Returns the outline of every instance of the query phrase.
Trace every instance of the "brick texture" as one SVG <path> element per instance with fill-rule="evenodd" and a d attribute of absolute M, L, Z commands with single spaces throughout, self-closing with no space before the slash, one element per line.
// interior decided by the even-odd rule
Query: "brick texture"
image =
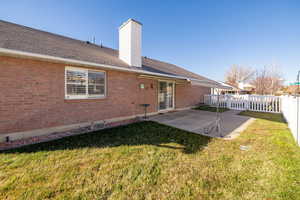
<path fill-rule="evenodd" d="M 0 92 L 0 134 L 4 134 L 12 132 L 23 131 L 86 122 L 96 121 L 113 118 L 130 116 L 143 113 L 143 109 L 139 104 L 148 103 L 152 106 L 148 107 L 148 112 L 156 112 L 158 99 L 157 94 L 157 88 L 158 84 L 157 80 L 139 78 L 137 74 L 133 73 L 106 70 L 107 76 L 107 97 L 103 99 L 69 100 L 65 100 L 64 87 L 64 71 L 66 65 L 41 61 L 0 56 Z M 191 86 L 189 83 L 176 85 L 176 95 L 175 102 L 176 108 L 180 108 L 190 106 L 200 102 L 203 98 L 203 93 L 209 93 L 209 88 Z M 142 83 L 146 86 L 144 90 L 138 86 Z"/>
<path fill-rule="evenodd" d="M 201 103 L 203 103 L 204 99 L 204 94 L 210 94 L 210 88 L 206 87 L 196 86 L 186 82 L 185 84 L 180 84 L 176 85 L 175 90 L 175 104 L 176 108 L 182 108 L 192 106 Z"/>

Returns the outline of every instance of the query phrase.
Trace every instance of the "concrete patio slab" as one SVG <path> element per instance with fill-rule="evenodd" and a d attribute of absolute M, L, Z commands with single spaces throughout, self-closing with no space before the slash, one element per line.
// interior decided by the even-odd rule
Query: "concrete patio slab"
<path fill-rule="evenodd" d="M 216 126 L 217 114 L 213 112 L 204 111 L 198 110 L 188 110 L 166 113 L 153 116 L 148 119 L 159 123 L 177 128 L 198 134 L 204 135 L 212 137 L 220 137 L 226 139 L 232 139 L 236 137 L 244 130 L 245 130 L 249 124 L 255 120 L 249 117 L 237 115 L 240 111 L 236 111 L 232 110 L 220 113 L 220 132 L 217 131 Z"/>

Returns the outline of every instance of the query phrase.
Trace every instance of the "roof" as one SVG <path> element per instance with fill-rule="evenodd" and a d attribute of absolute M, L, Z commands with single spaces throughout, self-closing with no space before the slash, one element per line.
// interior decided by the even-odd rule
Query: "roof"
<path fill-rule="evenodd" d="M 197 79 L 197 80 L 210 82 L 216 85 L 216 82 L 180 67 L 172 64 L 144 57 L 142 59 L 142 67 L 134 67 L 130 66 L 117 57 L 119 53 L 118 50 L 94 44 L 83 41 L 36 29 L 0 20 L 0 48 L 8 49 L 51 56 L 68 59 L 72 59 L 82 61 L 95 63 L 116 66 L 129 69 L 135 69 L 147 72 L 152 72 L 169 75 L 182 76 L 189 78 Z"/>
<path fill-rule="evenodd" d="M 220 81 L 219 82 L 223 87 L 224 85 L 224 89 L 233 90 L 237 90 L 239 89 L 235 86 L 228 83 L 227 83 Z"/>
<path fill-rule="evenodd" d="M 255 86 L 251 85 L 253 84 L 243 82 L 239 82 L 238 86 L 239 88 L 239 89 L 247 91 L 253 89 L 251 88 L 255 88 Z"/>

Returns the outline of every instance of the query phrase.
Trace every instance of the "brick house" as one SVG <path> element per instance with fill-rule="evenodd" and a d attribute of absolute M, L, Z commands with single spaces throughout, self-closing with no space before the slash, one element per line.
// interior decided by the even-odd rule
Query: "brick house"
<path fill-rule="evenodd" d="M 185 109 L 203 101 L 203 94 L 210 94 L 210 88 L 219 83 L 171 64 L 141 56 L 141 36 L 142 24 L 134 20 L 130 19 L 119 27 L 119 51 L 99 45 L 66 37 L 0 20 L 0 103 L 0 142 L 9 136 L 11 140 L 27 137 L 46 134 L 56 131 L 61 131 L 94 124 L 109 123 L 133 119 L 143 115 L 144 109 L 140 104 L 149 104 L 148 113 L 155 114 L 172 110 Z"/>

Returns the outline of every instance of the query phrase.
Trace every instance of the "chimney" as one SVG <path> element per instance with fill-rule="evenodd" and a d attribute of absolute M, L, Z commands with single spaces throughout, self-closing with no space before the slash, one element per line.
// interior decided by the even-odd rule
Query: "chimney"
<path fill-rule="evenodd" d="M 133 19 L 128 19 L 127 21 L 122 24 L 119 28 L 119 58 L 128 64 L 128 65 L 136 67 L 140 67 L 142 66 L 141 47 L 142 37 L 141 39 L 142 29 L 142 24 L 139 22 Z"/>

